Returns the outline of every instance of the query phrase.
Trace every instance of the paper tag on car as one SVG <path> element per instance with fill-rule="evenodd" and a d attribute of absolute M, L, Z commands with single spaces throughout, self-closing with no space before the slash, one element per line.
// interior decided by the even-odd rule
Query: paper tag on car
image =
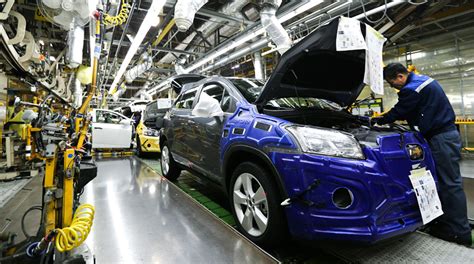
<path fill-rule="evenodd" d="M 430 222 L 436 218 L 443 214 L 442 208 L 441 204 L 433 177 L 430 171 L 424 168 L 418 169 L 412 170 L 409 176 L 411 182 L 415 193 L 424 225 Z"/>

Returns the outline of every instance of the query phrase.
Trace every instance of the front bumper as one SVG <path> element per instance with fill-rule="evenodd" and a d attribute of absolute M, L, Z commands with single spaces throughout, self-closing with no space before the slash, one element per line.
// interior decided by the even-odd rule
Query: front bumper
<path fill-rule="evenodd" d="M 159 137 L 147 136 L 141 135 L 139 136 L 140 142 L 140 147 L 142 152 L 160 152 L 159 139 Z"/>
<path fill-rule="evenodd" d="M 285 208 L 288 221 L 289 229 L 293 236 L 310 240 L 321 240 L 325 239 L 372 243 L 413 231 L 423 225 L 416 198 L 408 176 L 413 165 L 420 163 L 401 156 L 394 151 L 390 151 L 390 155 L 381 153 L 380 149 L 374 150 L 365 148 L 364 153 L 368 159 L 362 160 L 357 160 L 311 155 L 307 154 L 269 153 L 281 177 L 289 197 L 295 197 L 317 181 L 315 187 Z M 352 202 L 347 208 L 341 209 L 336 206 L 333 201 L 333 195 L 338 188 L 347 188 L 352 193 Z M 432 172 L 436 179 L 431 155 L 425 146 L 426 155 L 421 164 Z"/>

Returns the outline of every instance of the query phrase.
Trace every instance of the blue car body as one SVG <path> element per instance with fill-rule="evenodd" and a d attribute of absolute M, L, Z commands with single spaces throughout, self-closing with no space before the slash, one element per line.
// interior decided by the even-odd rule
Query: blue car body
<path fill-rule="evenodd" d="M 290 232 L 295 237 L 311 240 L 331 239 L 371 243 L 413 231 L 423 225 L 416 197 L 408 176 L 413 168 L 422 167 L 429 169 L 436 179 L 434 163 L 427 143 L 418 132 L 397 133 L 378 137 L 378 147 L 363 146 L 364 160 L 341 158 L 302 153 L 298 144 L 283 127 L 293 124 L 283 119 L 257 113 L 254 106 L 242 101 L 236 113 L 243 112 L 240 116 L 235 115 L 228 119 L 224 127 L 231 131 L 237 128 L 245 128 L 245 134 L 239 135 L 231 134 L 221 140 L 221 163 L 225 164 L 227 151 L 233 146 L 248 146 L 262 151 L 271 161 L 288 197 L 294 197 L 318 180 L 318 186 L 306 194 L 303 202 L 299 201 L 285 207 L 285 211 Z M 353 202 L 349 207 L 342 209 L 337 207 L 331 202 L 333 193 L 340 187 L 349 188 L 353 194 Z M 406 145 L 418 144 L 424 149 L 424 160 L 411 160 L 408 156 Z M 265 131 L 254 127 L 259 122 L 271 125 L 270 131 Z"/>
<path fill-rule="evenodd" d="M 363 80 L 365 51 L 353 51 L 342 54 L 334 50 L 338 21 L 336 20 L 309 36 L 285 53 L 257 99 L 252 102 L 237 85 L 235 78 L 209 77 L 198 82 L 186 85 L 165 119 L 160 146 L 166 148 L 163 160 L 170 162 L 161 166 L 166 168 L 164 176 L 175 179 L 182 167 L 219 184 L 226 193 L 232 196 L 232 175 L 240 163 L 249 161 L 267 169 L 278 191 L 276 196 L 284 211 L 284 222 L 293 237 L 311 240 L 339 240 L 372 243 L 413 231 L 423 224 L 415 193 L 409 178 L 410 172 L 416 168 L 425 168 L 430 171 L 437 183 L 434 163 L 427 143 L 418 132 L 386 128 L 382 129 L 361 125 L 365 119 L 351 115 L 345 110 L 308 110 L 268 107 L 272 100 L 293 97 L 313 97 L 335 102 L 341 106 L 351 106 L 364 87 Z M 354 158 L 306 152 L 301 140 L 290 131 L 290 127 L 323 128 L 331 133 L 339 131 L 346 137 L 354 139 L 362 154 Z M 203 93 L 218 85 L 225 93 L 218 98 L 225 113 L 219 116 L 197 117 L 194 112 Z M 335 58 L 334 63 L 346 74 L 339 79 L 311 81 L 311 70 L 327 75 L 331 70 L 312 62 L 314 58 L 320 59 Z M 409 148 L 417 146 L 420 156 L 412 157 Z M 245 232 L 250 239 L 259 242 L 258 237 Z"/>

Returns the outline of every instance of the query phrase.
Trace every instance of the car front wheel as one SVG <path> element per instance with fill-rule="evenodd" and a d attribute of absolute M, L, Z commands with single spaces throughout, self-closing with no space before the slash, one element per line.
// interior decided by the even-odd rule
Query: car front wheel
<path fill-rule="evenodd" d="M 252 162 L 244 162 L 237 167 L 233 173 L 231 181 L 229 198 L 238 229 L 246 236 L 253 241 L 258 244 L 269 246 L 274 245 L 284 240 L 288 231 L 283 211 L 280 205 L 280 200 L 277 188 L 268 171 L 259 165 Z"/>
<path fill-rule="evenodd" d="M 161 148 L 161 160 L 160 162 L 162 174 L 163 176 L 171 181 L 172 181 L 176 180 L 179 176 L 181 172 L 181 170 L 176 163 L 172 157 L 171 153 L 168 146 L 166 142 L 164 142 Z"/>

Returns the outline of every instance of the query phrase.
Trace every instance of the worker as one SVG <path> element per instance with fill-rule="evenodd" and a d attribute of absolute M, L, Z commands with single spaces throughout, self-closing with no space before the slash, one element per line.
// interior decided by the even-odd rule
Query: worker
<path fill-rule="evenodd" d="M 380 125 L 391 123 L 397 120 L 406 120 L 412 129 L 419 131 L 426 138 L 429 143 L 436 166 L 439 186 L 439 196 L 444 214 L 431 223 L 429 231 L 433 236 L 456 243 L 470 246 L 472 242 L 471 231 L 467 216 L 467 210 L 466 197 L 462 185 L 459 161 L 461 157 L 461 140 L 455 124 L 455 114 L 449 101 L 440 84 L 435 80 L 427 76 L 421 75 L 408 71 L 406 67 L 399 63 L 389 63 L 383 70 L 384 79 L 394 88 L 399 90 L 397 104 L 388 112 L 374 121 Z"/>

